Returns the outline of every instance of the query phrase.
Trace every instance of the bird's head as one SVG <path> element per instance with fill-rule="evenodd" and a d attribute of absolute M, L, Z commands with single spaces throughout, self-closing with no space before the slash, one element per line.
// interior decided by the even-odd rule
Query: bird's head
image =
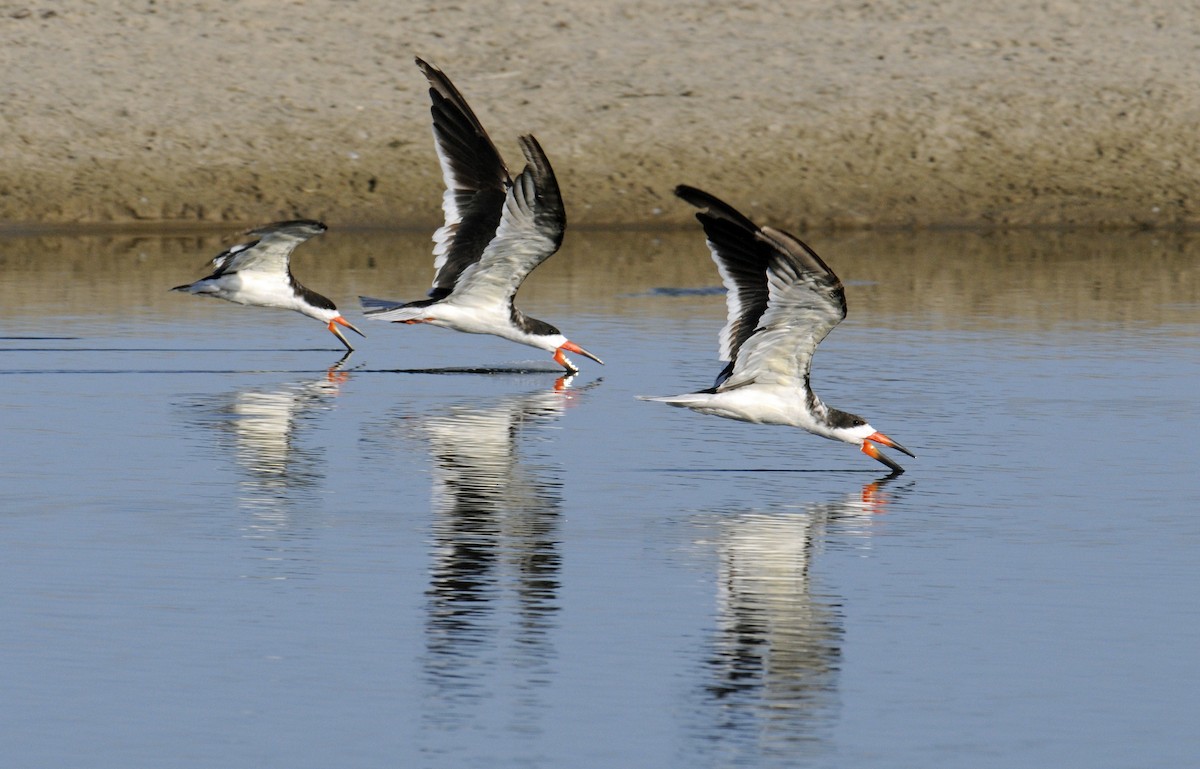
<path fill-rule="evenodd" d="M 860 446 L 863 453 L 887 466 L 894 472 L 903 472 L 903 468 L 879 450 L 878 445 L 893 448 L 915 458 L 915 454 L 886 435 L 878 431 L 862 418 L 855 415 L 830 409 L 831 424 L 830 437 Z"/>
<path fill-rule="evenodd" d="M 527 335 L 519 341 L 552 352 L 554 361 L 572 374 L 580 370 L 564 355 L 568 352 L 579 354 L 603 365 L 602 360 L 570 340 L 551 324 L 525 316 L 514 309 L 514 324 L 523 329 Z"/>

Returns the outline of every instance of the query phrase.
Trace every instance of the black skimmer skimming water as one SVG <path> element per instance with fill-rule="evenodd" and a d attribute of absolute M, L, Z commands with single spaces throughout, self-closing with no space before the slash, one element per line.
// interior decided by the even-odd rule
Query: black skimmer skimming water
<path fill-rule="evenodd" d="M 444 225 L 434 233 L 435 278 L 427 299 L 403 303 L 360 296 L 366 315 L 374 319 L 411 324 L 426 323 L 468 333 L 489 334 L 552 352 L 554 360 L 572 374 L 579 370 L 564 353 L 577 353 L 602 364 L 601 360 L 573 342 L 548 323 L 527 316 L 512 304 L 519 286 L 532 271 L 560 248 L 566 224 L 565 210 L 555 175 L 543 150 L 531 134 L 518 138 L 527 163 L 523 171 L 513 180 L 501 156 L 462 95 L 441 71 L 418 58 L 416 62 L 429 81 L 434 143 L 447 189 L 443 197 Z"/>
<path fill-rule="evenodd" d="M 707 243 L 727 291 L 728 320 L 720 334 L 720 358 L 728 363 L 712 388 L 678 396 L 645 398 L 704 413 L 749 422 L 800 427 L 816 435 L 861 446 L 861 451 L 899 473 L 903 468 L 878 450 L 877 443 L 916 457 L 912 452 L 877 430 L 860 417 L 826 406 L 810 388 L 811 359 L 818 345 L 846 315 L 845 291 L 840 280 L 817 254 L 795 237 L 770 227 L 760 227 L 722 201 L 698 189 L 681 185 L 674 190 L 679 197 L 701 210 L 696 215 L 705 232 Z"/>
<path fill-rule="evenodd" d="M 174 287 L 173 291 L 212 296 L 243 305 L 270 307 L 292 310 L 326 323 L 328 330 L 336 336 L 350 352 L 354 349 L 336 326 L 341 325 L 365 337 L 363 333 L 341 316 L 332 300 L 301 285 L 293 276 L 289 264 L 291 253 L 299 244 L 326 231 L 324 223 L 310 220 L 295 220 L 274 223 L 248 232 L 255 240 L 233 246 L 213 259 L 213 274 L 193 283 Z"/>

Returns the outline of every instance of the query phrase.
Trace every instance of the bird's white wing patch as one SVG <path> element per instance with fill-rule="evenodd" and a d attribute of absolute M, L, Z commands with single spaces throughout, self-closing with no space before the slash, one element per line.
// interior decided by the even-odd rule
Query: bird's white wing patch
<path fill-rule="evenodd" d="M 444 218 L 444 224 L 436 230 L 433 236 L 435 261 L 434 262 L 435 271 L 439 271 L 445 266 L 448 253 L 458 227 L 462 220 L 462 215 L 457 201 L 461 184 L 455 173 L 453 165 L 435 134 L 435 148 L 446 189 L 443 194 L 442 203 Z"/>
<path fill-rule="evenodd" d="M 236 255 L 256 245 L 259 241 L 255 241 L 247 243 L 238 244 L 231 247 L 213 258 L 212 264 L 216 270 L 223 270 L 229 261 Z"/>

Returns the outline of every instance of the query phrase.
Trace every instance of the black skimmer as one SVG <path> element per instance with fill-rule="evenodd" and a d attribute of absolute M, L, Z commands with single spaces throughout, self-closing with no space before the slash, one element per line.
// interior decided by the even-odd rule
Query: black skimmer
<path fill-rule="evenodd" d="M 758 226 L 723 201 L 695 188 L 680 185 L 674 193 L 700 210 L 696 215 L 705 232 L 707 243 L 727 291 L 728 320 L 720 334 L 720 358 L 728 362 L 712 388 L 679 396 L 645 398 L 704 413 L 749 422 L 800 427 L 816 435 L 861 446 L 861 451 L 899 473 L 904 469 L 877 449 L 877 443 L 916 457 L 912 452 L 877 430 L 861 417 L 826 406 L 810 388 L 811 359 L 818 345 L 846 315 L 844 287 L 832 270 L 804 242 L 780 230 Z"/>
<path fill-rule="evenodd" d="M 565 210 L 554 172 L 540 145 L 531 134 L 518 138 L 528 164 L 514 180 L 497 150 L 470 107 L 445 74 L 418 58 L 416 62 L 429 81 L 435 146 L 447 189 L 443 197 L 444 225 L 434 233 L 435 278 L 427 299 L 403 303 L 360 296 L 366 315 L 374 319 L 411 324 L 425 323 L 468 333 L 489 334 L 552 352 L 554 360 L 572 374 L 579 370 L 564 353 L 577 353 L 602 364 L 599 358 L 567 339 L 554 325 L 526 316 L 512 304 L 516 291 L 531 272 L 560 248 L 566 224 Z"/>
<path fill-rule="evenodd" d="M 336 326 L 341 325 L 365 337 L 363 333 L 341 316 L 332 300 L 303 286 L 294 278 L 289 265 L 291 253 L 299 244 L 326 231 L 324 223 L 310 220 L 293 220 L 274 223 L 248 232 L 255 240 L 233 246 L 212 259 L 214 270 L 212 274 L 193 283 L 175 287 L 171 290 L 212 296 L 243 305 L 270 307 L 292 310 L 326 323 L 328 330 L 336 336 L 350 352 L 354 349 Z"/>

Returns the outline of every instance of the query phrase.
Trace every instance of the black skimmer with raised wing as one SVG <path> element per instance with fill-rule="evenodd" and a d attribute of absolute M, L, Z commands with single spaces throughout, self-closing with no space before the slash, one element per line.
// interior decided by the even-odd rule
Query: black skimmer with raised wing
<path fill-rule="evenodd" d="M 643 398 L 739 421 L 800 427 L 816 435 L 861 446 L 861 451 L 899 473 L 903 468 L 881 452 L 875 444 L 891 447 L 915 457 L 912 452 L 877 430 L 863 418 L 825 405 L 810 387 L 811 359 L 819 344 L 846 315 L 845 291 L 840 280 L 815 252 L 794 236 L 770 227 L 760 227 L 727 204 L 705 192 L 681 184 L 675 191 L 679 197 L 701 210 L 696 215 L 705 232 L 707 243 L 727 291 L 728 320 L 720 334 L 720 358 L 728 363 L 712 388 L 679 396 Z"/>
<path fill-rule="evenodd" d="M 518 138 L 528 164 L 514 180 L 491 140 L 459 91 L 441 71 L 418 58 L 416 62 L 429 81 L 435 146 L 447 188 L 443 197 L 444 225 L 434 233 L 435 278 L 427 299 L 403 303 L 360 296 L 366 315 L 373 319 L 411 324 L 424 323 L 469 333 L 489 334 L 552 352 L 554 360 L 571 374 L 579 370 L 564 353 L 574 352 L 601 363 L 599 358 L 574 343 L 549 323 L 526 316 L 512 304 L 516 291 L 531 272 L 560 248 L 566 224 L 565 210 L 554 172 L 543 150 L 531 134 Z"/>
<path fill-rule="evenodd" d="M 336 326 L 344 326 L 365 337 L 363 333 L 341 316 L 332 300 L 301 285 L 292 274 L 289 263 L 292 251 L 301 243 L 326 231 L 327 227 L 321 222 L 310 220 L 290 220 L 271 224 L 248 232 L 255 240 L 233 246 L 212 259 L 214 273 L 193 283 L 175 287 L 171 290 L 215 297 L 239 304 L 292 310 L 327 324 L 328 330 L 336 336 L 350 352 L 354 349 Z"/>

